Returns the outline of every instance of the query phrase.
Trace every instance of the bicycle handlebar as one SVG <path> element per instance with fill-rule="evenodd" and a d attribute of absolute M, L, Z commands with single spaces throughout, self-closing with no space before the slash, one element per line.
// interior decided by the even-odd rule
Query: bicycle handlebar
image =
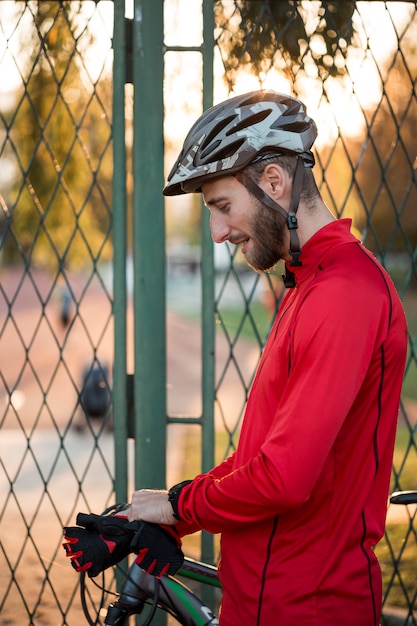
<path fill-rule="evenodd" d="M 402 491 L 394 492 L 390 497 L 390 502 L 394 504 L 401 504 L 406 505 L 413 504 L 417 504 L 417 491 L 413 491 L 409 490 L 410 491 Z"/>
<path fill-rule="evenodd" d="M 127 622 L 129 616 L 134 614 L 138 615 L 142 613 L 146 604 L 153 603 L 146 625 L 152 621 L 153 613 L 157 606 L 161 606 L 176 616 L 181 616 L 180 623 L 189 626 L 194 626 L 200 624 L 218 626 L 218 620 L 209 608 L 205 606 L 197 596 L 177 579 L 170 576 L 163 576 L 160 580 L 142 570 L 139 565 L 134 562 L 131 566 L 117 601 L 109 606 L 105 623 L 106 626 L 124 626 Z M 183 567 L 179 570 L 178 574 L 213 586 L 220 587 L 216 567 L 189 558 L 185 558 Z"/>
<path fill-rule="evenodd" d="M 144 571 L 134 562 L 130 568 L 123 586 L 120 596 L 117 601 L 111 604 L 108 609 L 105 625 L 115 626 L 124 625 L 129 615 L 142 613 L 146 600 L 154 595 L 156 579 Z"/>

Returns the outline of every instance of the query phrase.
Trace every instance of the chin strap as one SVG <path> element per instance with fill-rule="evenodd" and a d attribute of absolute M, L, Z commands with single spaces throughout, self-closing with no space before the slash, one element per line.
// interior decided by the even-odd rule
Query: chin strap
<path fill-rule="evenodd" d="M 298 157 L 293 183 L 293 190 L 288 213 L 281 205 L 273 200 L 270 196 L 242 171 L 236 174 L 236 179 L 247 188 L 248 191 L 266 206 L 271 209 L 280 213 L 285 220 L 290 234 L 290 245 L 289 252 L 292 258 L 290 262 L 290 267 L 301 266 L 303 262 L 300 260 L 301 250 L 297 232 L 298 226 L 298 221 L 296 215 L 298 209 L 304 177 L 304 163 L 302 159 Z M 286 268 L 286 272 L 283 278 L 284 283 L 287 288 L 291 288 L 295 286 L 295 274 Z"/>

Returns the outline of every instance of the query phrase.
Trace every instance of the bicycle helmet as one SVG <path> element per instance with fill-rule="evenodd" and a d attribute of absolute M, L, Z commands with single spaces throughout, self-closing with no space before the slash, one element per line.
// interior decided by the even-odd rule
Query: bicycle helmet
<path fill-rule="evenodd" d="M 229 99 L 207 110 L 192 127 L 184 142 L 183 148 L 168 177 L 168 182 L 163 191 L 164 195 L 169 196 L 201 191 L 202 183 L 222 176 L 233 175 L 249 192 L 270 209 L 279 212 L 285 220 L 290 234 L 290 266 L 298 266 L 302 264 L 300 259 L 301 251 L 297 230 L 299 225 L 296 216 L 303 184 L 305 167 L 314 167 L 314 158 L 311 148 L 317 135 L 315 122 L 307 114 L 304 104 L 296 98 L 269 90 L 252 92 Z M 271 157 L 289 155 L 298 157 L 294 175 L 291 201 L 288 212 L 271 197 L 256 183 L 244 173 L 245 168 L 254 162 Z M 284 282 L 287 287 L 295 286 L 295 275 L 287 267 Z"/>
<path fill-rule="evenodd" d="M 252 92 L 229 99 L 207 110 L 191 128 L 184 142 L 183 148 L 169 175 L 163 194 L 169 196 L 201 191 L 201 184 L 209 179 L 237 173 L 262 156 L 297 155 L 302 159 L 305 167 L 313 167 L 315 158 L 310 150 L 317 135 L 316 124 L 307 114 L 303 103 L 295 98 L 268 90 Z"/>

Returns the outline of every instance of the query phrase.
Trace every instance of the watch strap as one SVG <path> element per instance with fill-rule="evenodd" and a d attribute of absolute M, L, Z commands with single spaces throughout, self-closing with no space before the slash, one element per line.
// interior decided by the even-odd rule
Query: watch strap
<path fill-rule="evenodd" d="M 168 494 L 168 499 L 171 504 L 173 511 L 174 516 L 177 520 L 181 520 L 178 510 L 178 503 L 180 494 L 183 488 L 187 485 L 193 481 L 190 480 L 186 480 L 176 484 L 169 489 Z"/>

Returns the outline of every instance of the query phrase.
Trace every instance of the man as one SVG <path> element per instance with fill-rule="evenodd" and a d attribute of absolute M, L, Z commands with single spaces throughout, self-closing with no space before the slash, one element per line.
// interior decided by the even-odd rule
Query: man
<path fill-rule="evenodd" d="M 232 98 L 206 111 L 190 130 L 163 194 L 168 195 L 201 191 L 208 209 L 213 240 L 241 245 L 247 262 L 258 272 L 268 271 L 282 258 L 286 263 L 286 284 L 289 288 L 269 336 L 254 379 L 236 452 L 213 470 L 165 491 L 141 490 L 134 492 L 128 518 L 176 526 L 181 536 L 199 529 L 221 534 L 221 560 L 218 571 L 224 589 L 220 619 L 221 626 L 379 626 L 382 591 L 380 568 L 373 549 L 383 535 L 399 402 L 407 345 L 406 319 L 390 277 L 350 232 L 350 219 L 335 220 L 320 196 L 311 169 L 314 164 L 311 148 L 316 136 L 316 126 L 299 100 L 270 91 L 259 91 Z"/>

